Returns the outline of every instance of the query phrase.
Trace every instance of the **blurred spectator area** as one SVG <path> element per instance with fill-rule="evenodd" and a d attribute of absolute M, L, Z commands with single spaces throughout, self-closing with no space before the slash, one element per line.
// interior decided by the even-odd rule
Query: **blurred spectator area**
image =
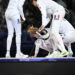
<path fill-rule="evenodd" d="M 7 30 L 6 26 L 5 17 L 5 11 L 8 5 L 9 0 L 0 0 L 0 32 L 5 31 Z"/>

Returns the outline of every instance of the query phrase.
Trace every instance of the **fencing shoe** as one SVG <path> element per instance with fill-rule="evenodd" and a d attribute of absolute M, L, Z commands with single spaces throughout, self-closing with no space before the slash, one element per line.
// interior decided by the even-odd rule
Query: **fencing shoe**
<path fill-rule="evenodd" d="M 25 55 L 21 53 L 17 53 L 16 56 L 16 58 L 27 58 L 28 56 L 29 55 Z"/>
<path fill-rule="evenodd" d="M 67 51 L 62 51 L 61 53 L 63 57 L 70 55 L 69 54 L 69 52 Z"/>

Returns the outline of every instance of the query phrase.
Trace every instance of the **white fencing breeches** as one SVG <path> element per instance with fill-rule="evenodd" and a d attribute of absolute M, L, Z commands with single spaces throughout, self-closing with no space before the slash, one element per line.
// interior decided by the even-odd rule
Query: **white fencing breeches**
<path fill-rule="evenodd" d="M 16 33 L 16 44 L 17 52 L 20 52 L 21 42 L 21 22 L 20 15 L 18 14 L 11 16 L 13 15 L 9 15 L 12 13 L 8 14 L 5 15 L 6 19 L 8 32 L 7 43 L 7 51 L 10 51 L 12 41 L 14 32 Z"/>

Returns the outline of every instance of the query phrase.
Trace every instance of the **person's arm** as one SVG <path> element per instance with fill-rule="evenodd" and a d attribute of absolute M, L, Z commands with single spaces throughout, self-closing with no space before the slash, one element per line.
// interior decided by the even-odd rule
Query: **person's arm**
<path fill-rule="evenodd" d="M 23 21 L 25 21 L 25 18 L 23 10 L 23 5 L 25 1 L 26 0 L 19 0 L 18 7 L 19 12 L 21 17 L 22 17 Z"/>
<path fill-rule="evenodd" d="M 49 21 L 47 17 L 46 7 L 44 3 L 40 2 L 37 3 L 42 15 L 42 24 L 40 28 L 38 29 L 42 29 L 40 30 L 44 29 L 44 28 L 48 23 Z"/>

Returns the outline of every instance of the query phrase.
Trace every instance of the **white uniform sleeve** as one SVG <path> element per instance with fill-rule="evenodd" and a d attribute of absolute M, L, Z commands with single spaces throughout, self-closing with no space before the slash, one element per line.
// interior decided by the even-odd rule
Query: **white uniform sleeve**
<path fill-rule="evenodd" d="M 37 2 L 38 5 L 40 9 L 42 16 L 42 26 L 44 26 L 44 27 L 48 24 L 49 20 L 47 17 L 46 7 L 44 3 L 40 2 Z"/>
<path fill-rule="evenodd" d="M 19 0 L 18 7 L 19 12 L 23 20 L 24 19 L 25 19 L 23 11 L 23 5 L 25 1 L 26 0 Z"/>

